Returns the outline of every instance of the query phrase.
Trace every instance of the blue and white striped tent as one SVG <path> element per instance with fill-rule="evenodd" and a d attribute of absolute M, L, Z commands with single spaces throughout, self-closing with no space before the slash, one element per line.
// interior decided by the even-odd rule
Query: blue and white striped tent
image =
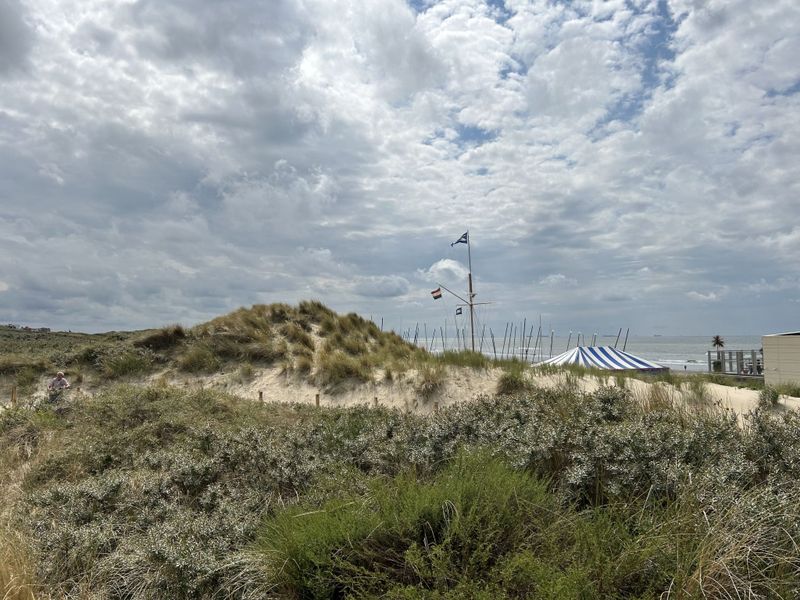
<path fill-rule="evenodd" d="M 556 366 L 571 365 L 608 370 L 614 370 L 661 371 L 669 370 L 662 365 L 640 358 L 611 346 L 579 346 L 538 364 L 547 364 Z"/>

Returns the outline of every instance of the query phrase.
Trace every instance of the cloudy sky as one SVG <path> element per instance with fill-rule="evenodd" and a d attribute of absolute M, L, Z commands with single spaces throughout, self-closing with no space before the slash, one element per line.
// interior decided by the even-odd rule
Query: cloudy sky
<path fill-rule="evenodd" d="M 355 311 L 400 330 L 419 322 L 452 322 L 456 299 L 431 300 L 438 282 L 462 293 L 467 262 L 466 245 L 449 245 L 470 228 L 477 300 L 495 302 L 479 311 L 481 322 L 499 324 L 527 316 L 555 329 L 611 332 L 629 326 L 634 334 L 751 334 L 800 329 L 800 3 L 794 0 L 622 0 L 573 2 L 548 0 L 235 0 L 0 0 L 0 321 L 90 331 L 195 323 L 253 303 L 319 299 L 339 311 Z"/>

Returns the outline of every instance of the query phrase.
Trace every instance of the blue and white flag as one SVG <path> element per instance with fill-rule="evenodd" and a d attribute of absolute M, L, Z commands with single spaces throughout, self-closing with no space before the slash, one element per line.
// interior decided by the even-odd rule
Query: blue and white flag
<path fill-rule="evenodd" d="M 451 247 L 455 245 L 456 244 L 463 243 L 468 244 L 468 232 L 465 232 L 459 239 L 452 243 L 451 242 Z"/>
<path fill-rule="evenodd" d="M 461 315 L 462 313 L 462 307 L 457 307 L 456 310 L 455 314 L 457 315 Z"/>

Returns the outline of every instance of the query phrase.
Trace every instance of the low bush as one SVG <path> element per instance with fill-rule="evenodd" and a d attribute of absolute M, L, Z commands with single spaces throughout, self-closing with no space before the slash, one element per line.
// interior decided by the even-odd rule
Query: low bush
<path fill-rule="evenodd" d="M 3 600 L 36 600 L 35 587 L 33 583 L 35 579 L 34 569 L 32 565 L 31 556 L 27 553 L 28 544 L 18 533 L 8 528 L 0 529 L 0 595 Z"/>
<path fill-rule="evenodd" d="M 323 351 L 319 357 L 316 374 L 317 381 L 321 385 L 333 389 L 338 388 L 343 384 L 349 381 L 362 382 L 372 381 L 372 368 L 366 360 L 349 356 L 338 350 L 336 351 Z"/>
<path fill-rule="evenodd" d="M 151 371 L 155 363 L 155 357 L 152 351 L 146 348 L 127 348 L 123 346 L 114 349 L 110 349 L 104 352 L 98 359 L 97 365 L 100 369 L 103 375 L 108 378 L 116 378 L 141 374 Z"/>
<path fill-rule="evenodd" d="M 289 342 L 303 346 L 313 351 L 314 347 L 314 342 L 311 336 L 296 322 L 291 322 L 285 324 L 280 330 Z"/>
<path fill-rule="evenodd" d="M 133 345 L 137 347 L 149 348 L 154 351 L 163 351 L 174 347 L 184 341 L 186 337 L 186 331 L 180 324 L 167 326 L 148 334 L 141 338 L 133 341 Z"/>
<path fill-rule="evenodd" d="M 568 389 L 531 389 L 519 394 L 453 404 L 427 416 L 371 407 L 332 409 L 303 405 L 261 404 L 216 393 L 160 388 L 111 387 L 61 413 L 18 409 L 0 412 L 0 468 L 12 461 L 21 477 L 21 497 L 5 505 L 25 532 L 42 596 L 79 597 L 87 584 L 95 597 L 155 598 L 264 597 L 313 597 L 462 598 L 604 598 L 799 597 L 800 553 L 793 541 L 800 538 L 800 414 L 795 411 L 754 411 L 742 427 L 732 412 L 680 411 L 668 399 L 642 407 L 622 390 L 607 387 L 590 394 Z"/>
<path fill-rule="evenodd" d="M 184 371 L 192 373 L 205 372 L 210 372 L 218 369 L 221 363 L 215 354 L 209 347 L 203 344 L 196 344 L 187 349 L 178 359 L 178 368 Z"/>
<path fill-rule="evenodd" d="M 496 392 L 499 394 L 516 394 L 531 389 L 532 385 L 531 381 L 526 375 L 526 366 L 520 362 L 515 362 L 508 365 L 498 379 Z"/>
<path fill-rule="evenodd" d="M 244 382 L 251 380 L 254 374 L 253 366 L 249 363 L 245 363 L 240 366 L 238 372 L 239 379 Z"/>
<path fill-rule="evenodd" d="M 780 398 L 780 393 L 775 387 L 767 386 L 759 392 L 758 403 L 759 408 L 766 409 L 772 408 L 778 405 Z"/>
<path fill-rule="evenodd" d="M 436 356 L 436 359 L 443 364 L 471 368 L 488 368 L 490 365 L 490 360 L 484 355 L 480 353 L 467 350 L 459 351 L 446 351 Z"/>
<path fill-rule="evenodd" d="M 421 482 L 412 471 L 390 480 L 372 480 L 364 497 L 342 497 L 318 507 L 302 505 L 281 512 L 267 520 L 256 544 L 267 573 L 286 597 L 330 598 L 351 595 L 358 597 L 382 597 L 392 586 L 409 585 L 421 590 L 448 589 L 454 575 L 464 581 L 480 578 L 507 553 L 524 542 L 530 531 L 541 530 L 559 509 L 557 501 L 547 493 L 547 485 L 524 473 L 515 471 L 486 455 L 465 456 L 461 455 L 431 483 Z"/>
<path fill-rule="evenodd" d="M 445 382 L 447 372 L 445 367 L 437 363 L 428 364 L 424 363 L 420 365 L 418 372 L 418 380 L 416 388 L 419 395 L 426 399 L 438 393 L 442 388 Z"/>
<path fill-rule="evenodd" d="M 15 379 L 15 383 L 18 387 L 21 394 L 27 394 L 31 392 L 37 383 L 39 372 L 32 366 L 28 365 L 21 368 L 16 372 Z"/>
<path fill-rule="evenodd" d="M 783 383 L 775 387 L 779 394 L 788 396 L 796 398 L 800 398 L 800 384 L 787 383 Z"/>
<path fill-rule="evenodd" d="M 294 368 L 299 374 L 304 375 L 308 375 L 313 369 L 313 359 L 309 356 L 301 355 L 296 358 L 294 365 Z"/>
<path fill-rule="evenodd" d="M 298 306 L 298 313 L 308 321 L 315 324 L 319 324 L 326 318 L 335 316 L 334 312 L 319 301 L 314 300 L 310 301 L 301 301 Z"/>

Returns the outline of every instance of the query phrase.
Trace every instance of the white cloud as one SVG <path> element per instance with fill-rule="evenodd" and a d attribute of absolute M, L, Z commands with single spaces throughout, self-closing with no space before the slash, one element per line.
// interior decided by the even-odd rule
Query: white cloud
<path fill-rule="evenodd" d="M 557 323 L 596 329 L 623 319 L 642 329 L 672 321 L 690 328 L 739 328 L 744 314 L 754 326 L 779 329 L 794 316 L 787 307 L 797 278 L 800 129 L 799 65 L 800 7 L 792 0 L 769 2 L 654 2 L 506 2 L 504 10 L 481 0 L 443 0 L 414 10 L 401 0 L 242 0 L 199 6 L 187 0 L 127 3 L 34 0 L 6 2 L 0 32 L 0 86 L 0 267 L 6 284 L 0 318 L 96 329 L 202 319 L 245 303 L 317 297 L 335 306 L 403 320 L 409 312 L 439 310 L 413 302 L 433 282 L 464 286 L 466 249 L 447 246 L 468 226 L 473 234 L 473 260 L 481 297 L 507 298 L 502 311 L 521 314 L 545 305 Z M 590 298 L 636 299 L 622 314 L 586 302 Z M 722 312 L 713 302 L 735 288 Z M 363 295 L 363 289 L 389 291 L 386 297 Z M 580 281 L 581 295 L 562 293 Z M 697 301 L 686 315 L 686 297 Z"/>
<path fill-rule="evenodd" d="M 424 280 L 431 282 L 443 281 L 447 283 L 458 282 L 465 280 L 468 274 L 467 268 L 459 262 L 449 259 L 441 259 L 432 264 L 427 270 L 419 270 L 418 273 Z"/>
<path fill-rule="evenodd" d="M 687 297 L 693 300 L 704 302 L 715 302 L 722 299 L 726 294 L 726 290 L 715 291 L 711 291 L 704 293 L 699 292 L 694 290 L 686 293 Z"/>
<path fill-rule="evenodd" d="M 555 274 L 550 274 L 540 280 L 538 284 L 552 287 L 567 287 L 576 286 L 578 282 L 576 279 L 568 277 L 560 273 L 553 273 Z"/>

